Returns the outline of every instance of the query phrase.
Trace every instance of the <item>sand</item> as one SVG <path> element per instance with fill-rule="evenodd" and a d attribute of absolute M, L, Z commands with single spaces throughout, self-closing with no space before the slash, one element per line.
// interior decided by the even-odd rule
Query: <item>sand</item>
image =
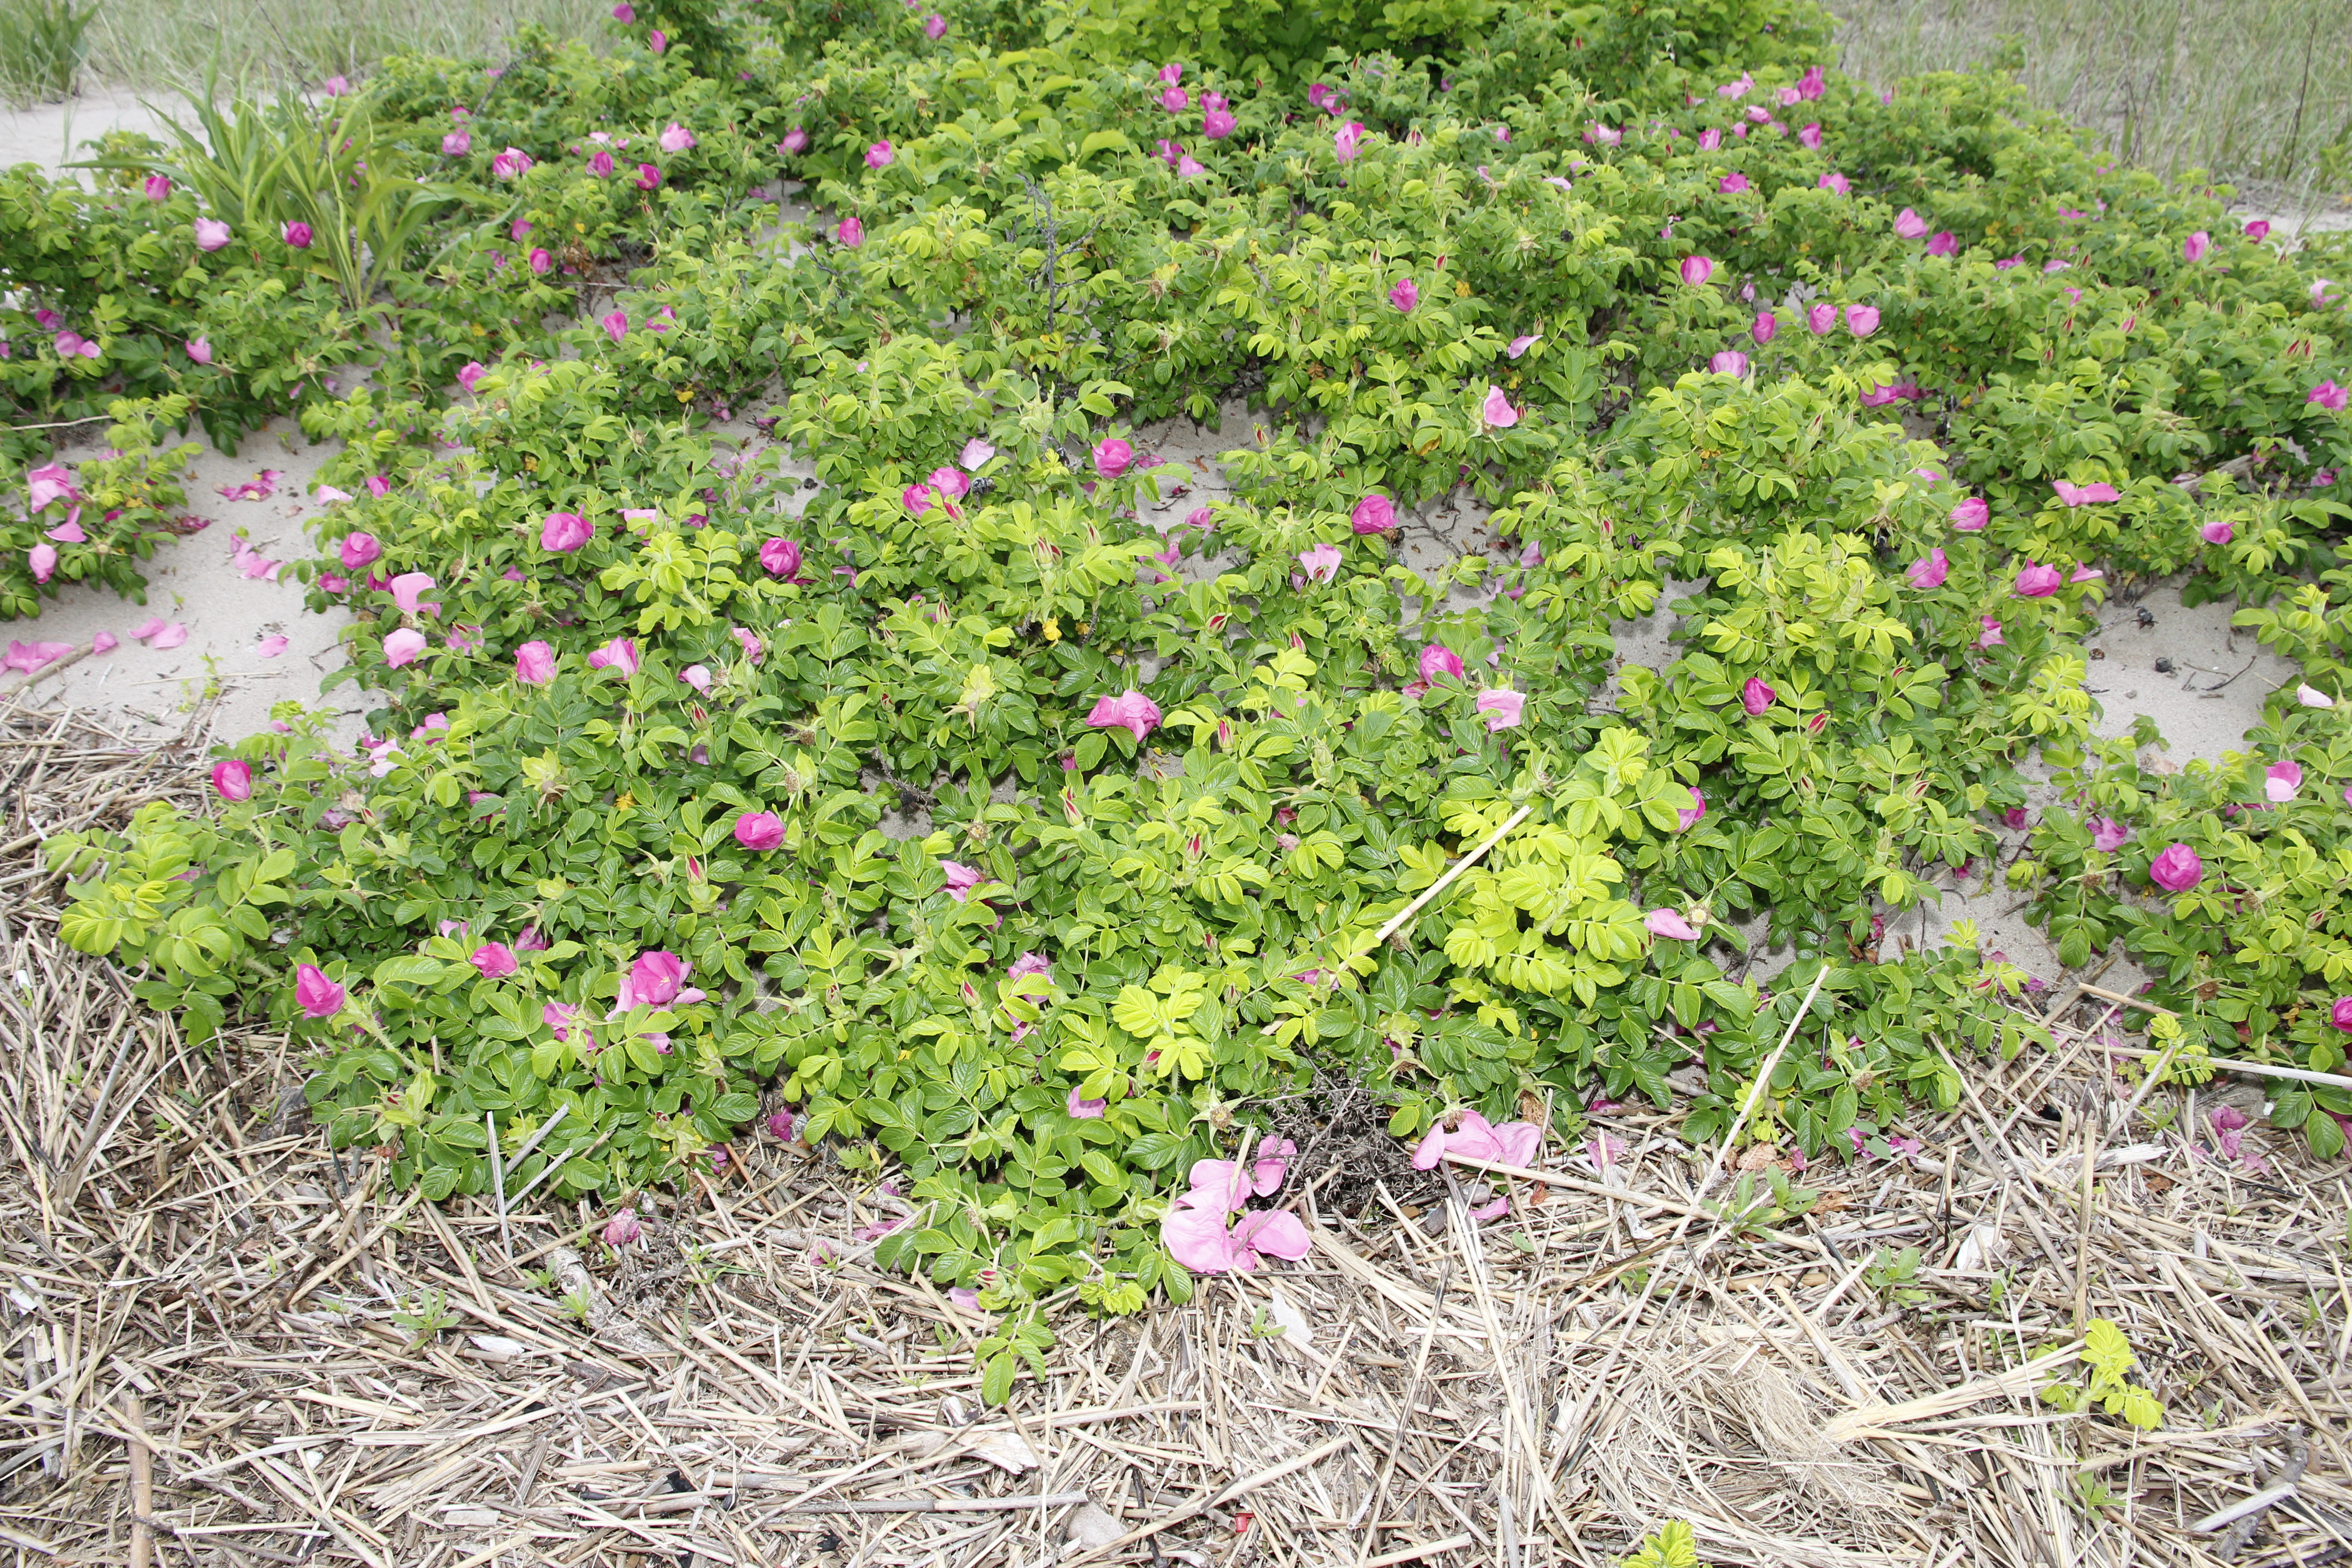
<path fill-rule="evenodd" d="M 89 155 L 82 144 L 121 129 L 167 140 L 166 115 L 187 119 L 184 98 L 168 91 L 150 93 L 128 89 L 97 89 L 84 91 L 72 100 L 0 114 L 0 169 L 31 163 L 53 179 L 61 175 L 68 162 Z"/>
<path fill-rule="evenodd" d="M 333 702 L 320 697 L 320 680 L 341 658 L 337 641 L 348 615 L 306 615 L 299 585 L 248 575 L 236 565 L 234 542 L 241 533 L 266 560 L 284 561 L 311 554 L 307 524 L 322 510 L 308 495 L 331 447 L 306 446 L 289 421 L 280 420 L 250 437 L 234 458 L 202 440 L 189 475 L 187 510 L 212 521 L 197 533 L 163 542 L 142 569 L 148 580 L 145 607 L 102 588 L 71 585 L 36 619 L 5 624 L 0 638 L 89 647 L 98 632 L 110 632 L 121 646 L 38 679 L 41 697 L 124 714 L 157 738 L 179 731 L 192 712 L 210 699 L 212 737 L 232 741 L 268 726 L 273 705 L 290 700 L 345 713 L 336 731 L 346 745 L 357 733 L 358 689 L 340 688 Z M 131 631 L 152 616 L 187 627 L 184 644 L 162 652 L 130 638 Z M 267 500 L 229 500 L 218 489 L 254 479 L 264 469 L 279 470 L 275 494 Z M 94 442 L 61 447 L 59 458 L 70 466 L 96 455 Z M 278 634 L 289 639 L 282 654 L 264 658 L 262 640 Z"/>

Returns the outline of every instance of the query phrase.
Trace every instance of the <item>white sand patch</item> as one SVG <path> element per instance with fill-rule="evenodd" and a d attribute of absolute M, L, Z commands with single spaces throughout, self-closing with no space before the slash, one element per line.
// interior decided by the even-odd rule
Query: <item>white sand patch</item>
<path fill-rule="evenodd" d="M 192 122 L 185 99 L 169 91 L 147 92 L 128 89 L 97 89 L 85 91 L 71 100 L 0 114 L 0 169 L 32 163 L 52 180 L 63 175 L 66 163 L 89 155 L 85 144 L 117 130 L 135 132 L 167 142 L 172 139 L 164 122 L 167 116 Z"/>
<path fill-rule="evenodd" d="M 345 714 L 335 732 L 346 747 L 359 733 L 358 713 L 367 703 L 355 686 L 339 687 L 331 699 L 320 696 L 320 680 L 342 660 L 337 639 L 351 619 L 345 613 L 307 615 L 300 585 L 247 575 L 235 563 L 234 539 L 241 531 L 262 558 L 283 562 L 313 554 L 307 527 L 324 510 L 309 498 L 317 472 L 335 448 L 306 446 L 290 420 L 280 419 L 247 439 L 238 456 L 229 457 L 192 433 L 201 450 L 188 472 L 186 510 L 214 521 L 199 533 L 163 542 L 141 569 L 149 581 L 144 608 L 104 587 L 71 586 L 36 618 L 7 623 L 0 637 L 89 647 L 98 632 L 110 633 L 121 644 L 112 651 L 91 656 L 37 682 L 37 698 L 130 717 L 157 736 L 176 732 L 208 694 L 217 694 L 212 738 L 230 742 L 267 727 L 273 705 L 290 699 Z M 131 639 L 130 632 L 152 616 L 187 627 L 186 642 L 164 651 Z M 267 500 L 226 500 L 219 487 L 249 481 L 264 469 L 280 470 L 274 495 Z M 70 467 L 96 455 L 94 443 L 64 447 L 58 456 Z M 288 638 L 283 653 L 266 658 L 259 650 L 273 635 Z"/>

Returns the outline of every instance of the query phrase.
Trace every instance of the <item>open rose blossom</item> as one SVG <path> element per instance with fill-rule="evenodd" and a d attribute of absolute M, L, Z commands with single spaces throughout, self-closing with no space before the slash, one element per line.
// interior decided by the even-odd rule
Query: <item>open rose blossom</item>
<path fill-rule="evenodd" d="M 538 686 L 548 684 L 553 679 L 556 664 L 555 653 L 549 643 L 540 640 L 534 640 L 519 646 L 515 653 L 516 679 L 525 684 Z"/>
<path fill-rule="evenodd" d="M 1162 1226 L 1161 1238 L 1171 1257 L 1196 1274 L 1254 1270 L 1265 1256 L 1296 1260 L 1307 1256 L 1312 1244 L 1297 1215 L 1279 1210 L 1244 1210 L 1252 1195 L 1267 1195 L 1278 1186 L 1286 1168 L 1286 1152 L 1278 1157 L 1255 1161 L 1246 1172 L 1235 1161 L 1206 1160 L 1196 1162 L 1191 1170 L 1189 1190 L 1174 1201 Z"/>
<path fill-rule="evenodd" d="M 2181 892 L 2196 886 L 2201 879 L 2203 872 L 2201 858 L 2187 844 L 2175 842 L 2155 857 L 2149 868 L 2150 879 L 2158 886 L 2172 892 Z"/>
<path fill-rule="evenodd" d="M 1953 508 L 1948 516 L 1956 530 L 1961 531 L 1979 531 L 1986 528 L 1990 520 L 1989 503 L 1981 498 L 1970 497 Z"/>
<path fill-rule="evenodd" d="M 683 982 L 690 975 L 692 965 L 665 950 L 643 951 L 633 963 L 626 978 L 628 994 L 635 1005 L 657 1007 L 702 999 L 699 993 L 682 992 Z"/>
<path fill-rule="evenodd" d="M 1912 208 L 1905 207 L 1898 215 L 1894 226 L 1895 232 L 1903 238 L 1914 239 L 1925 237 L 1929 229 L 1926 220 Z"/>
<path fill-rule="evenodd" d="M 342 1010 L 346 994 L 345 988 L 327 976 L 318 966 L 305 963 L 298 965 L 295 994 L 297 1005 L 307 1017 L 316 1020 L 332 1017 Z"/>
<path fill-rule="evenodd" d="M 1948 562 L 1944 551 L 1939 547 L 1932 549 L 1927 557 L 1911 563 L 1906 569 L 1906 579 L 1913 587 L 1927 590 L 1941 588 L 1948 575 Z"/>
<path fill-rule="evenodd" d="M 1517 425 L 1521 413 L 1512 406 L 1501 387 L 1490 384 L 1482 405 L 1481 416 L 1484 425 L 1491 429 L 1507 428 Z"/>
<path fill-rule="evenodd" d="M 2286 804 L 2297 797 L 2304 777 L 2303 769 L 2295 763 L 2289 761 L 2272 764 L 2265 770 L 2264 782 L 2265 800 L 2271 804 Z"/>
<path fill-rule="evenodd" d="M 403 627 L 393 632 L 383 639 L 383 649 L 387 664 L 395 668 L 404 667 L 422 655 L 428 646 L 426 638 L 423 633 L 413 628 Z"/>
<path fill-rule="evenodd" d="M 1106 1114 L 1108 1099 L 1088 1100 L 1081 1098 L 1079 1088 L 1075 1086 L 1068 1090 L 1066 1104 L 1066 1113 L 1076 1120 L 1099 1120 Z"/>
<path fill-rule="evenodd" d="M 615 638 L 588 654 L 587 664 L 593 669 L 614 669 L 625 678 L 633 678 L 640 669 L 640 658 L 635 639 L 623 637 Z"/>
<path fill-rule="evenodd" d="M 1360 499 L 1352 510 L 1350 520 L 1352 531 L 1359 535 L 1382 534 L 1395 530 L 1398 525 L 1392 500 L 1383 493 L 1372 492 Z"/>
<path fill-rule="evenodd" d="M 1416 1146 L 1412 1163 L 1418 1170 L 1433 1169 L 1447 1157 L 1480 1160 L 1526 1168 L 1531 1164 L 1541 1143 L 1540 1129 L 1529 1122 L 1515 1121 L 1495 1126 L 1475 1111 L 1464 1111 L 1455 1129 L 1448 1131 L 1442 1123 L 1432 1127 Z"/>
<path fill-rule="evenodd" d="M 945 889 L 952 900 L 960 903 L 966 901 L 971 890 L 990 879 L 984 870 L 942 858 L 939 863 L 945 878 Z"/>
<path fill-rule="evenodd" d="M 2352 996 L 2337 998 L 2331 1008 L 2330 1024 L 2339 1031 L 2352 1033 Z"/>
<path fill-rule="evenodd" d="M 1498 689 L 1480 692 L 1475 700 L 1475 711 L 1486 715 L 1488 732 L 1496 732 L 1520 725 L 1526 698 L 1524 694 L 1507 689 Z"/>
<path fill-rule="evenodd" d="M 1711 357 L 1708 367 L 1710 373 L 1737 378 L 1746 376 L 1749 367 L 1749 361 L 1746 354 L 1734 350 L 1718 351 Z"/>
<path fill-rule="evenodd" d="M 1464 679 L 1465 673 L 1464 662 L 1453 650 L 1442 645 L 1432 643 L 1424 646 L 1419 656 L 1418 668 L 1422 681 L 1428 685 L 1434 685 L 1440 678 Z"/>
<path fill-rule="evenodd" d="M 2131 837 L 2131 829 L 2112 818 L 2094 817 L 2087 824 L 2092 832 L 2094 849 L 2102 852 L 2111 852 L 2119 847 Z"/>
<path fill-rule="evenodd" d="M 2119 500 L 2121 496 L 2114 485 L 2103 482 L 2079 486 L 2064 480 L 2053 480 L 2053 488 L 2058 499 L 2070 508 Z"/>
<path fill-rule="evenodd" d="M 1097 700 L 1086 721 L 1089 727 L 1102 729 L 1117 727 L 1128 729 L 1139 744 L 1162 721 L 1161 711 L 1151 699 L 1130 688 L 1118 697 L 1104 697 Z"/>
<path fill-rule="evenodd" d="M 487 979 L 496 980 L 510 976 L 518 972 L 520 965 L 513 951 L 503 943 L 487 942 L 477 947 L 468 956 L 468 962 Z"/>

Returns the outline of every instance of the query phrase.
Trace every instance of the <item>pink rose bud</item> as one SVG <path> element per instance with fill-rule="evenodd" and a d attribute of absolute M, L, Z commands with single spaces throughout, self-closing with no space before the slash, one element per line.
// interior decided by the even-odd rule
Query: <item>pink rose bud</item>
<path fill-rule="evenodd" d="M 305 1016 L 314 1020 L 332 1017 L 342 1009 L 346 995 L 345 987 L 331 979 L 318 966 L 309 963 L 298 964 L 296 983 L 296 1002 Z"/>
<path fill-rule="evenodd" d="M 2195 886 L 2201 880 L 2203 868 L 2200 858 L 2186 844 L 2176 842 L 2156 856 L 2149 868 L 2150 880 L 2168 891 L 2180 892 Z"/>
<path fill-rule="evenodd" d="M 594 529 L 581 515 L 566 512 L 555 512 L 548 515 L 543 523 L 541 541 L 543 549 L 555 552 L 569 553 L 583 548 L 593 536 Z"/>
<path fill-rule="evenodd" d="M 785 835 L 784 824 L 777 815 L 765 812 L 749 812 L 739 816 L 733 827 L 734 837 L 743 847 L 757 852 L 772 851 L 782 844 Z"/>

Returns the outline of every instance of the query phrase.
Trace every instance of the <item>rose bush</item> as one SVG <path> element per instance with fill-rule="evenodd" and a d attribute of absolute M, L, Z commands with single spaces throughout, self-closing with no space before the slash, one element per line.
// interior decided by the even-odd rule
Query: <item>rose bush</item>
<path fill-rule="evenodd" d="M 341 441 L 320 558 L 287 570 L 355 618 L 341 671 L 375 696 L 362 750 L 339 755 L 298 705 L 234 752 L 250 776 L 212 816 L 51 841 L 74 886 L 68 940 L 147 963 L 141 994 L 205 1026 L 235 1010 L 282 1019 L 320 1054 L 310 1095 L 338 1144 L 374 1146 L 432 1197 L 488 1188 L 491 1121 L 510 1152 L 564 1111 L 520 1172 L 565 1194 L 629 1193 L 771 1123 L 908 1173 L 917 1213 L 877 1253 L 1004 1309 L 1065 1299 L 1122 1311 L 1191 1284 L 1160 1239 L 1175 1183 L 1233 1152 L 1258 1102 L 1335 1065 L 1378 1087 L 1399 1135 L 1549 1101 L 1564 1131 L 1599 1098 L 1682 1101 L 1688 1136 L 1720 1134 L 1818 969 L 1822 1046 L 1783 1058 L 1754 1132 L 1839 1159 L 1918 1094 L 1950 1108 L 1969 1051 L 2024 1048 L 2039 1026 L 2006 1005 L 2029 981 L 1966 932 L 1930 953 L 1882 948 L 1882 922 L 1985 859 L 2038 754 L 2070 795 L 2011 871 L 2074 960 L 2123 935 L 2214 1045 L 2330 1060 L 2350 709 L 2279 700 L 2258 767 L 2150 778 L 2126 748 L 2094 746 L 2080 637 L 2118 583 L 2191 569 L 2341 700 L 2352 584 L 2334 572 L 2352 427 L 2321 388 L 2350 380 L 2336 260 L 2236 234 L 2218 200 L 2113 164 L 1991 78 L 1926 78 L 1883 98 L 1812 67 L 1823 20 L 1802 6 L 1386 8 L 1433 68 L 1376 51 L 1323 58 L 1316 29 L 1363 23 L 1342 5 L 1171 18 L 1122 3 L 1019 12 L 782 5 L 689 27 L 634 11 L 608 58 L 525 41 L 508 65 L 388 62 L 373 111 L 468 195 L 390 281 L 377 390 L 300 401 L 307 429 Z M 1153 420 L 1214 417 L 1239 398 L 1274 416 L 1223 460 L 1234 495 L 1160 535 L 1139 513 L 1183 477 L 1150 450 Z M 229 300 L 304 283 L 289 260 L 190 251 L 204 286 L 140 298 L 242 365 Z M 1491 547 L 1424 572 L 1402 552 L 1412 507 L 1452 494 L 1492 502 Z M 1643 616 L 1688 582 L 1665 668 L 1612 669 L 1612 619 Z M 1378 926 L 1522 806 L 1528 818 L 1386 947 Z M 92 372 L 37 347 L 16 395 L 57 409 Z M 1192 1203 L 1196 1257 L 1255 1258 L 1226 1205 Z M 1046 1342 L 1024 1316 L 983 1347 L 994 1395 Z M 805 182 L 825 221 L 782 225 L 750 193 L 779 174 Z M 1736 980 L 1758 936 L 1800 947 L 1794 987 Z M 105 199 L 47 193 L 56 225 L 132 223 Z M 2148 868 L 2176 840 L 2200 858 L 2200 881 L 2167 893 Z M 718 426 L 740 410 L 783 439 L 758 456 Z"/>

